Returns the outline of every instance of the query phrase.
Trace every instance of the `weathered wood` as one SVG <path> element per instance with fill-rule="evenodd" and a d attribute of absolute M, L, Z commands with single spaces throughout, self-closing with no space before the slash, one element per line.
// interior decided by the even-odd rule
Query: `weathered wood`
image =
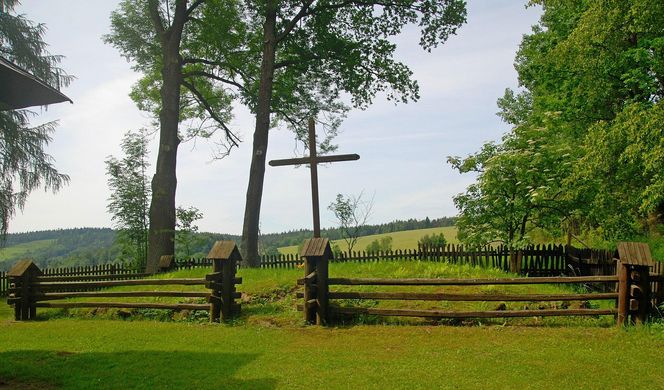
<path fill-rule="evenodd" d="M 405 278 L 401 279 L 383 278 L 329 278 L 328 285 L 416 285 L 429 286 L 452 285 L 509 285 L 532 284 L 559 284 L 582 283 L 595 283 L 614 282 L 618 281 L 618 276 L 584 276 L 580 277 L 550 277 L 528 278 L 477 279 L 460 279 L 448 278 L 442 279 L 420 278 Z"/>
<path fill-rule="evenodd" d="M 583 316 L 614 315 L 618 311 L 615 309 L 587 309 L 533 310 L 516 310 L 494 311 L 456 311 L 434 310 L 391 309 L 370 308 L 348 307 L 331 307 L 332 313 L 347 314 L 360 314 L 386 316 L 400 316 L 419 317 L 442 318 L 501 318 L 524 317 L 547 316 Z"/>
<path fill-rule="evenodd" d="M 311 180 L 312 205 L 313 225 L 314 238 L 320 238 L 320 225 L 319 200 L 317 166 L 320 163 L 358 160 L 360 158 L 358 154 L 354 154 L 331 156 L 317 156 L 316 147 L 315 123 L 313 118 L 309 118 L 308 123 L 308 139 L 310 156 L 301 158 L 276 160 L 269 161 L 269 166 L 277 166 L 296 165 L 309 164 Z"/>
<path fill-rule="evenodd" d="M 86 288 L 111 287 L 124 286 L 137 286 L 160 285 L 205 285 L 206 281 L 202 278 L 174 278 L 172 279 L 148 279 L 126 280 L 99 281 L 79 282 L 38 282 L 32 283 L 32 286 L 38 287 L 42 290 L 55 289 Z"/>
<path fill-rule="evenodd" d="M 153 274 L 143 273 L 137 273 L 133 274 L 118 274 L 96 275 L 88 275 L 66 276 L 43 276 L 35 277 L 34 280 L 36 282 L 54 282 L 77 281 L 84 281 L 107 280 L 111 280 L 116 279 L 125 280 L 129 277 L 136 278 L 141 278 L 150 276 Z"/>
<path fill-rule="evenodd" d="M 73 298 L 109 297 L 172 297 L 205 298 L 211 294 L 203 291 L 199 292 L 171 291 L 85 291 L 83 292 L 56 292 L 37 294 L 32 297 L 36 301 L 59 300 Z"/>
<path fill-rule="evenodd" d="M 154 303 L 139 303 L 117 302 L 40 302 L 35 304 L 36 307 L 47 308 L 139 308 L 160 309 L 183 310 L 201 310 L 208 311 L 211 307 L 206 304 L 176 304 Z"/>
<path fill-rule="evenodd" d="M 599 293 L 577 294 L 496 294 L 492 293 L 464 294 L 436 293 L 385 292 L 329 292 L 329 299 L 365 299 L 388 300 L 416 300 L 439 301 L 531 301 L 535 302 L 544 301 L 570 301 L 593 300 L 612 300 L 618 297 L 618 293 Z"/>
<path fill-rule="evenodd" d="M 624 264 L 619 264 L 617 270 L 618 284 L 617 289 L 619 295 L 617 305 L 617 326 L 623 326 L 628 319 L 629 312 L 628 308 L 629 304 L 629 279 L 628 275 L 629 271 L 628 265 Z"/>

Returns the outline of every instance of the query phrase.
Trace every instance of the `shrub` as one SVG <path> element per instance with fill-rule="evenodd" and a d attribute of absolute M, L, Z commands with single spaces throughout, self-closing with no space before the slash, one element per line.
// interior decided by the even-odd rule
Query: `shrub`
<path fill-rule="evenodd" d="M 441 247 L 446 246 L 447 242 L 443 233 L 438 234 L 432 234 L 431 236 L 427 234 L 422 237 L 418 240 L 418 244 L 422 246 L 431 247 Z"/>
<path fill-rule="evenodd" d="M 391 236 L 386 236 L 379 239 L 376 239 L 369 244 L 366 248 L 366 252 L 390 251 L 392 248 L 392 242 L 393 240 Z"/>

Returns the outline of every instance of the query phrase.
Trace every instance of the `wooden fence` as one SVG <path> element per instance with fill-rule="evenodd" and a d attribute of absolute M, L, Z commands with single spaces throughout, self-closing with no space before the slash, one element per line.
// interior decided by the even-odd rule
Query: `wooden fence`
<path fill-rule="evenodd" d="M 36 308 L 140 308 L 185 310 L 209 310 L 211 321 L 225 320 L 240 311 L 240 305 L 234 302 L 239 296 L 235 286 L 243 281 L 235 276 L 235 264 L 214 259 L 212 272 L 201 278 L 157 279 L 137 279 L 137 274 L 126 274 L 47 276 L 31 261 L 25 260 L 16 264 L 9 273 L 10 285 L 8 303 L 14 306 L 16 320 L 27 320 L 36 318 Z M 117 298 L 119 297 L 165 297 L 188 298 L 204 298 L 209 303 L 169 303 L 106 301 L 65 301 L 72 298 Z M 106 288 L 124 286 L 158 286 L 184 285 L 189 286 L 203 285 L 211 291 L 106 291 Z"/>
<path fill-rule="evenodd" d="M 478 250 L 461 245 L 449 244 L 443 247 L 430 247 L 420 246 L 416 249 L 404 249 L 370 252 L 362 251 L 342 252 L 336 253 L 331 262 L 355 262 L 359 263 L 395 260 L 414 261 L 418 260 L 433 261 L 443 261 L 456 264 L 467 264 L 489 268 L 498 268 L 506 271 L 510 271 L 510 252 L 506 247 L 502 246 Z M 556 276 L 572 272 L 565 247 L 561 245 L 534 245 L 521 250 L 520 274 L 534 276 Z M 261 255 L 260 267 L 272 269 L 279 268 L 295 268 L 303 264 L 303 260 L 299 255 L 291 254 Z M 175 261 L 178 268 L 187 269 L 211 266 L 208 259 L 179 259 Z M 612 259 L 613 251 L 603 251 L 609 253 L 604 257 Z M 583 258 L 579 261 L 583 262 L 587 258 Z M 615 265 L 613 269 L 615 275 Z"/>
<path fill-rule="evenodd" d="M 657 293 L 651 291 L 651 283 L 663 284 L 664 276 L 651 274 L 651 266 L 622 259 L 617 266 L 620 272 L 602 276 L 570 276 L 486 279 L 418 278 L 399 279 L 395 278 L 339 278 L 329 277 L 328 263 L 331 253 L 327 239 L 312 239 L 305 242 L 305 255 L 304 278 L 298 280 L 298 284 L 304 286 L 304 291 L 296 296 L 305 300 L 299 307 L 304 313 L 305 320 L 310 323 L 326 324 L 340 315 L 365 314 L 383 316 L 400 316 L 441 318 L 488 318 L 558 316 L 584 316 L 617 315 L 619 325 L 631 317 L 632 322 L 644 322 L 652 310 Z M 494 301 L 506 302 L 517 301 L 531 302 L 548 301 L 579 301 L 612 300 L 617 302 L 616 307 L 600 309 L 584 308 L 572 309 L 568 308 L 533 310 L 494 310 L 472 311 L 426 310 L 403 308 L 379 308 L 336 305 L 330 301 L 338 299 L 347 300 L 398 300 L 479 302 Z M 399 291 L 330 291 L 330 286 L 480 286 L 507 285 L 531 285 L 535 284 L 608 284 L 614 288 L 614 292 L 600 292 L 553 294 L 520 294 L 486 293 L 463 294 L 453 293 Z"/>

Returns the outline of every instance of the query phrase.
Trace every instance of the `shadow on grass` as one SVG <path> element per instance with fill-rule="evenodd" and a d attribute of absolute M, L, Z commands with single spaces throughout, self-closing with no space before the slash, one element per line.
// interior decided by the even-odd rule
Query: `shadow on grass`
<path fill-rule="evenodd" d="M 244 379 L 236 377 L 238 369 L 256 359 L 258 355 L 254 354 L 213 353 L 198 352 L 130 351 L 105 353 L 101 352 L 78 352 L 34 350 L 0 352 L 0 382 L 9 383 L 43 383 L 45 387 L 75 389 L 104 388 L 114 389 L 119 388 L 144 389 L 165 388 L 181 389 L 232 388 L 274 389 L 277 383 L 275 379 L 265 378 L 248 378 Z"/>

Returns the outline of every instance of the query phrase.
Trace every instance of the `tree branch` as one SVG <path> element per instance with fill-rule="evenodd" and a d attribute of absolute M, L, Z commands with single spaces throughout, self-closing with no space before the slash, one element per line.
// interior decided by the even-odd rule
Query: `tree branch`
<path fill-rule="evenodd" d="M 214 119 L 224 131 L 226 135 L 226 139 L 233 145 L 230 146 L 239 146 L 239 138 L 229 129 L 221 118 L 215 113 L 213 109 L 205 98 L 197 89 L 194 85 L 183 79 L 182 85 L 186 87 L 194 96 L 199 103 L 203 106 L 213 120 Z"/>
<path fill-rule="evenodd" d="M 203 71 L 192 71 L 190 72 L 183 73 L 183 78 L 199 76 L 205 77 L 219 81 L 236 87 L 246 93 L 250 92 L 241 84 L 233 80 L 228 79 Z"/>
<path fill-rule="evenodd" d="M 199 6 L 207 0 L 196 0 L 192 5 L 188 7 L 185 13 L 185 17 L 189 17 L 192 12 Z"/>
<path fill-rule="evenodd" d="M 275 44 L 277 44 L 285 38 L 296 26 L 299 21 L 308 14 L 307 12 L 309 8 L 313 2 L 313 0 L 305 0 L 302 7 L 298 13 L 294 16 L 292 20 L 289 21 L 284 29 L 281 33 L 277 35 L 275 40 Z"/>

